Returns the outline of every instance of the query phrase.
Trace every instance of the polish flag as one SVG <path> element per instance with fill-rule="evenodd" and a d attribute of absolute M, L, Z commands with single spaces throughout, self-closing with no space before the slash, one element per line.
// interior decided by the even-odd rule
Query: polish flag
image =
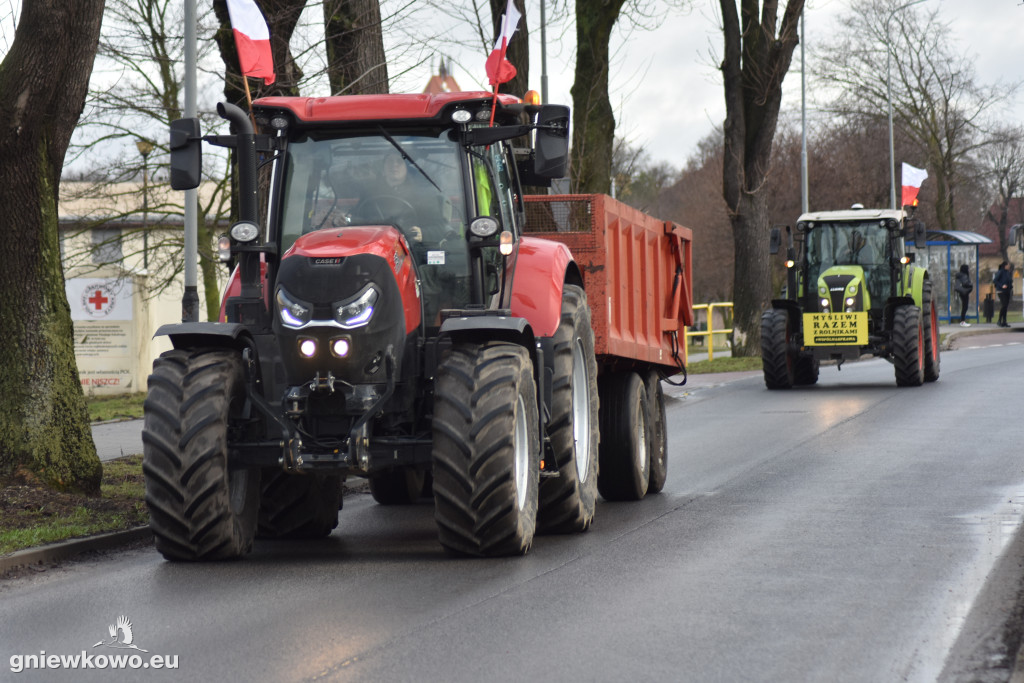
<path fill-rule="evenodd" d="M 486 61 L 485 68 L 490 84 L 495 86 L 509 81 L 514 78 L 517 72 L 515 67 L 505 58 L 508 44 L 517 28 L 521 14 L 515 7 L 512 0 L 508 0 L 506 11 L 502 19 L 502 29 L 493 49 Z"/>
<path fill-rule="evenodd" d="M 904 162 L 902 165 L 902 201 L 901 206 L 916 205 L 916 201 L 919 190 L 924 180 L 929 176 L 925 169 L 919 169 Z"/>
<path fill-rule="evenodd" d="M 276 79 L 273 66 L 269 31 L 263 15 L 254 0 L 226 0 L 235 40 L 241 71 L 244 76 L 262 78 L 267 86 L 274 83 Z"/>

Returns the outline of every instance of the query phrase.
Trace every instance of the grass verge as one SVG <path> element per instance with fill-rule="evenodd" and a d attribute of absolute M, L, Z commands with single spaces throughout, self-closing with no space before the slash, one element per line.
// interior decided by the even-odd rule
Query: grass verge
<path fill-rule="evenodd" d="M 91 397 L 87 396 L 86 400 L 91 422 L 98 422 L 121 419 L 143 418 L 143 403 L 146 396 L 145 392 L 136 393 L 109 396 Z"/>
<path fill-rule="evenodd" d="M 104 462 L 100 496 L 93 497 L 51 490 L 41 485 L 31 474 L 23 473 L 17 480 L 0 489 L 0 555 L 23 549 L 74 538 L 128 529 L 148 523 L 148 515 L 144 502 L 144 483 L 141 466 L 142 456 L 137 454 Z"/>

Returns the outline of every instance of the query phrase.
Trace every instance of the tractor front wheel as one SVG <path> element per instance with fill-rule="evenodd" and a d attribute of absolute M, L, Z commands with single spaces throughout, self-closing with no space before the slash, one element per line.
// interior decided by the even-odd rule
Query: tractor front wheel
<path fill-rule="evenodd" d="M 433 490 L 435 501 L 435 516 L 441 544 L 454 553 L 482 556 L 524 555 L 532 544 L 537 522 L 540 450 L 538 403 L 531 359 L 526 349 L 511 343 L 490 342 L 481 344 L 457 342 L 439 366 L 436 377 L 433 425 Z"/>
<path fill-rule="evenodd" d="M 144 404 L 145 419 L 142 435 L 144 455 L 143 468 L 146 490 L 145 498 L 157 550 L 168 560 L 217 560 L 238 558 L 251 550 L 257 522 L 260 473 L 258 469 L 231 468 L 228 461 L 229 434 L 246 418 L 246 387 L 242 358 L 237 352 L 214 349 L 174 349 L 163 354 L 156 360 L 148 382 L 148 394 Z"/>
<path fill-rule="evenodd" d="M 771 309 L 763 312 L 761 319 L 761 340 L 762 364 L 765 384 L 768 389 L 790 389 L 794 383 L 794 359 L 789 348 L 789 312 L 783 309 Z"/>
<path fill-rule="evenodd" d="M 892 339 L 892 352 L 897 386 L 919 386 L 923 384 L 925 376 L 925 340 L 921 309 L 911 305 L 897 306 L 894 312 Z"/>

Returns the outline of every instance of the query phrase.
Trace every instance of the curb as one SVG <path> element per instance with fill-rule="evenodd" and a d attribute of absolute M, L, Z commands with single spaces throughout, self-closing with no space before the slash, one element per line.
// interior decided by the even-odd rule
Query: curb
<path fill-rule="evenodd" d="M 148 525 L 127 530 L 103 534 L 95 536 L 73 539 L 39 547 L 25 549 L 0 557 L 0 575 L 10 570 L 40 564 L 46 564 L 66 560 L 86 552 L 113 549 L 133 542 L 153 539 Z"/>

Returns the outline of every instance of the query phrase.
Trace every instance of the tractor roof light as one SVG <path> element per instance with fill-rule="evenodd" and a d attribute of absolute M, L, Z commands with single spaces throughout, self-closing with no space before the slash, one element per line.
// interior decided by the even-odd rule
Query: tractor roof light
<path fill-rule="evenodd" d="M 530 89 L 524 95 L 523 100 L 525 104 L 530 105 L 537 105 L 541 104 L 541 95 L 535 90 Z"/>
<path fill-rule="evenodd" d="M 467 123 L 472 120 L 472 114 L 468 110 L 462 109 L 458 109 L 452 113 L 451 117 L 453 122 L 461 124 Z"/>
<path fill-rule="evenodd" d="M 230 232 L 231 236 L 235 241 L 243 244 L 247 244 L 256 240 L 259 236 L 260 230 L 256 223 L 249 221 L 240 221 L 231 226 Z"/>

